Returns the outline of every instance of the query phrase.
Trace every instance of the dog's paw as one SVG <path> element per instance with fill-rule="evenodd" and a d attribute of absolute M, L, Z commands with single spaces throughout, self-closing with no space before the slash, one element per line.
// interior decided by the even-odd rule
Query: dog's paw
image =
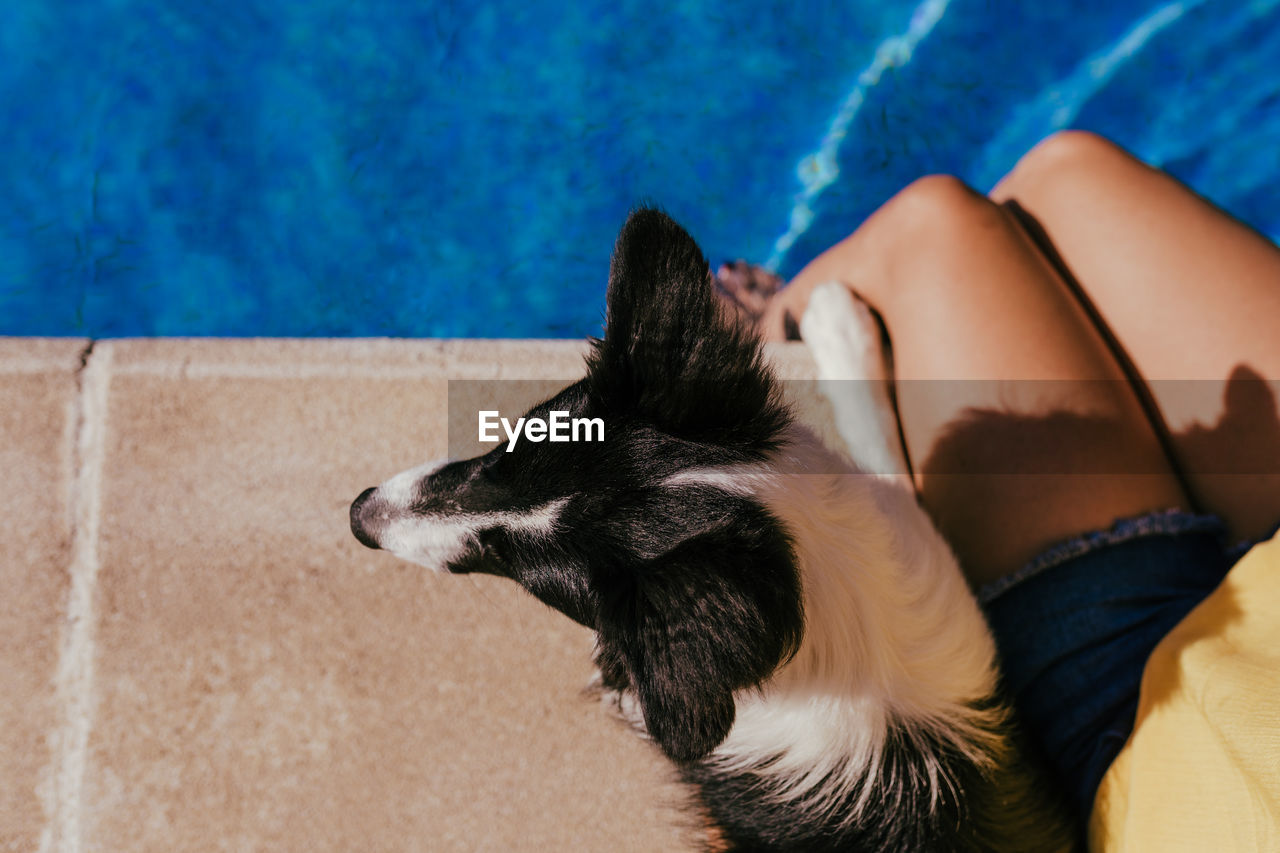
<path fill-rule="evenodd" d="M 821 379 L 859 379 L 882 380 L 887 378 L 879 324 L 869 307 L 857 298 L 840 282 L 833 281 L 816 286 L 812 292 L 800 325 L 801 336 L 811 351 Z"/>
<path fill-rule="evenodd" d="M 904 477 L 909 471 L 899 435 L 896 415 L 889 389 L 890 374 L 879 324 L 870 308 L 839 282 L 828 282 L 814 288 L 801 323 L 801 334 L 813 357 L 823 393 L 831 403 L 837 428 L 853 461 L 862 471 L 890 477 L 905 488 L 909 485 Z"/>

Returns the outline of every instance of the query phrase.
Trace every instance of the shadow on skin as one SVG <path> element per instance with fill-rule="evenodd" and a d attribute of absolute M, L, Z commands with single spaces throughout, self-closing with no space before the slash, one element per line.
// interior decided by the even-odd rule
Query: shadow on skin
<path fill-rule="evenodd" d="M 1143 459 L 1117 441 L 1118 425 L 1110 419 L 1062 411 L 1031 415 L 988 408 L 971 408 L 943 434 L 921 466 L 920 493 L 936 524 L 961 556 L 993 533 L 993 518 L 1034 525 L 1036 519 L 1050 519 L 1057 530 L 1102 490 L 1124 488 L 1136 478 L 1160 475 L 1162 460 Z M 1277 405 L 1277 383 L 1265 380 L 1247 366 L 1239 365 L 1225 383 L 1187 382 L 1185 394 L 1204 394 L 1210 386 L 1222 387 L 1223 412 L 1214 425 L 1195 424 L 1172 435 L 1184 450 L 1184 458 L 1196 460 L 1196 469 L 1181 472 L 1183 477 L 1228 477 L 1258 496 L 1280 494 L 1280 409 Z M 1151 704 L 1158 705 L 1181 690 L 1177 669 L 1152 684 Z M 1241 613 L 1237 602 L 1219 601 L 1221 618 L 1201 632 L 1204 636 L 1227 629 Z M 1083 532 L 1098 527 L 1088 522 L 1076 528 Z"/>

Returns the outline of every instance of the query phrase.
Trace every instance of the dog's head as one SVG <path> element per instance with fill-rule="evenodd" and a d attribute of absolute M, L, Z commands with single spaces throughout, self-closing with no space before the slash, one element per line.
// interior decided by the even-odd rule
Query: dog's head
<path fill-rule="evenodd" d="M 733 691 L 761 683 L 797 648 L 802 628 L 800 585 L 789 539 L 780 524 L 747 490 L 734 488 L 723 468 L 765 463 L 780 443 L 790 417 L 753 335 L 724 316 L 710 287 L 707 263 L 691 237 L 665 214 L 642 209 L 629 218 L 618 239 L 611 264 L 605 334 L 589 354 L 587 376 L 529 411 L 530 418 L 557 412 L 604 422 L 603 441 L 562 443 L 518 441 L 510 453 L 505 443 L 477 459 L 414 468 L 359 496 L 351 507 L 351 528 L 361 543 L 449 573 L 484 572 L 511 578 L 541 600 L 598 632 L 600 668 L 609 687 L 635 689 L 649 733 L 669 756 L 682 762 L 705 756 L 726 737 L 734 719 Z"/>

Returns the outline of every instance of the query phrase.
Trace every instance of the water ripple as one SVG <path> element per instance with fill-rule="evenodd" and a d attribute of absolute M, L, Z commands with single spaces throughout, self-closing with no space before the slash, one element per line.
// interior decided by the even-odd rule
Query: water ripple
<path fill-rule="evenodd" d="M 1159 7 L 1145 15 L 1116 40 L 1079 63 L 1069 75 L 1045 88 L 1035 97 L 1018 107 L 1001 129 L 987 144 L 970 176 L 973 184 L 983 190 L 989 189 L 1019 156 L 1044 137 L 1069 125 L 1093 96 L 1109 82 L 1121 67 L 1139 53 L 1154 37 L 1177 21 L 1190 10 L 1202 4 L 1205 0 L 1175 0 Z"/>
<path fill-rule="evenodd" d="M 838 152 L 850 126 L 863 104 L 868 92 L 877 85 L 886 70 L 902 67 L 910 61 L 918 44 L 931 32 L 944 14 L 951 0 L 924 0 L 914 11 L 905 33 L 888 37 L 877 46 L 872 60 L 862 72 L 834 115 L 818 149 L 800 160 L 796 170 L 802 189 L 794 198 L 787 232 L 777 239 L 766 266 L 776 272 L 793 244 L 808 230 L 815 217 L 812 204 L 839 176 Z"/>

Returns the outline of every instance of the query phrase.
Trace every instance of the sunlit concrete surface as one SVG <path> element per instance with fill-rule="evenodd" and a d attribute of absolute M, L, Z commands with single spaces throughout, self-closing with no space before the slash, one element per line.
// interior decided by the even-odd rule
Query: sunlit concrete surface
<path fill-rule="evenodd" d="M 358 545 L 348 530 L 347 505 L 362 490 L 405 468 L 445 454 L 448 379 L 572 379 L 582 374 L 583 343 L 560 341 L 243 340 L 57 340 L 0 338 L 0 494 L 5 525 L 0 550 L 0 850 L 680 851 L 697 849 L 699 831 L 667 761 L 582 692 L 591 674 L 589 633 L 499 578 L 438 576 Z M 813 365 L 798 344 L 770 350 L 784 376 L 809 378 Z M 529 394 L 527 383 L 511 383 L 512 395 Z"/>

